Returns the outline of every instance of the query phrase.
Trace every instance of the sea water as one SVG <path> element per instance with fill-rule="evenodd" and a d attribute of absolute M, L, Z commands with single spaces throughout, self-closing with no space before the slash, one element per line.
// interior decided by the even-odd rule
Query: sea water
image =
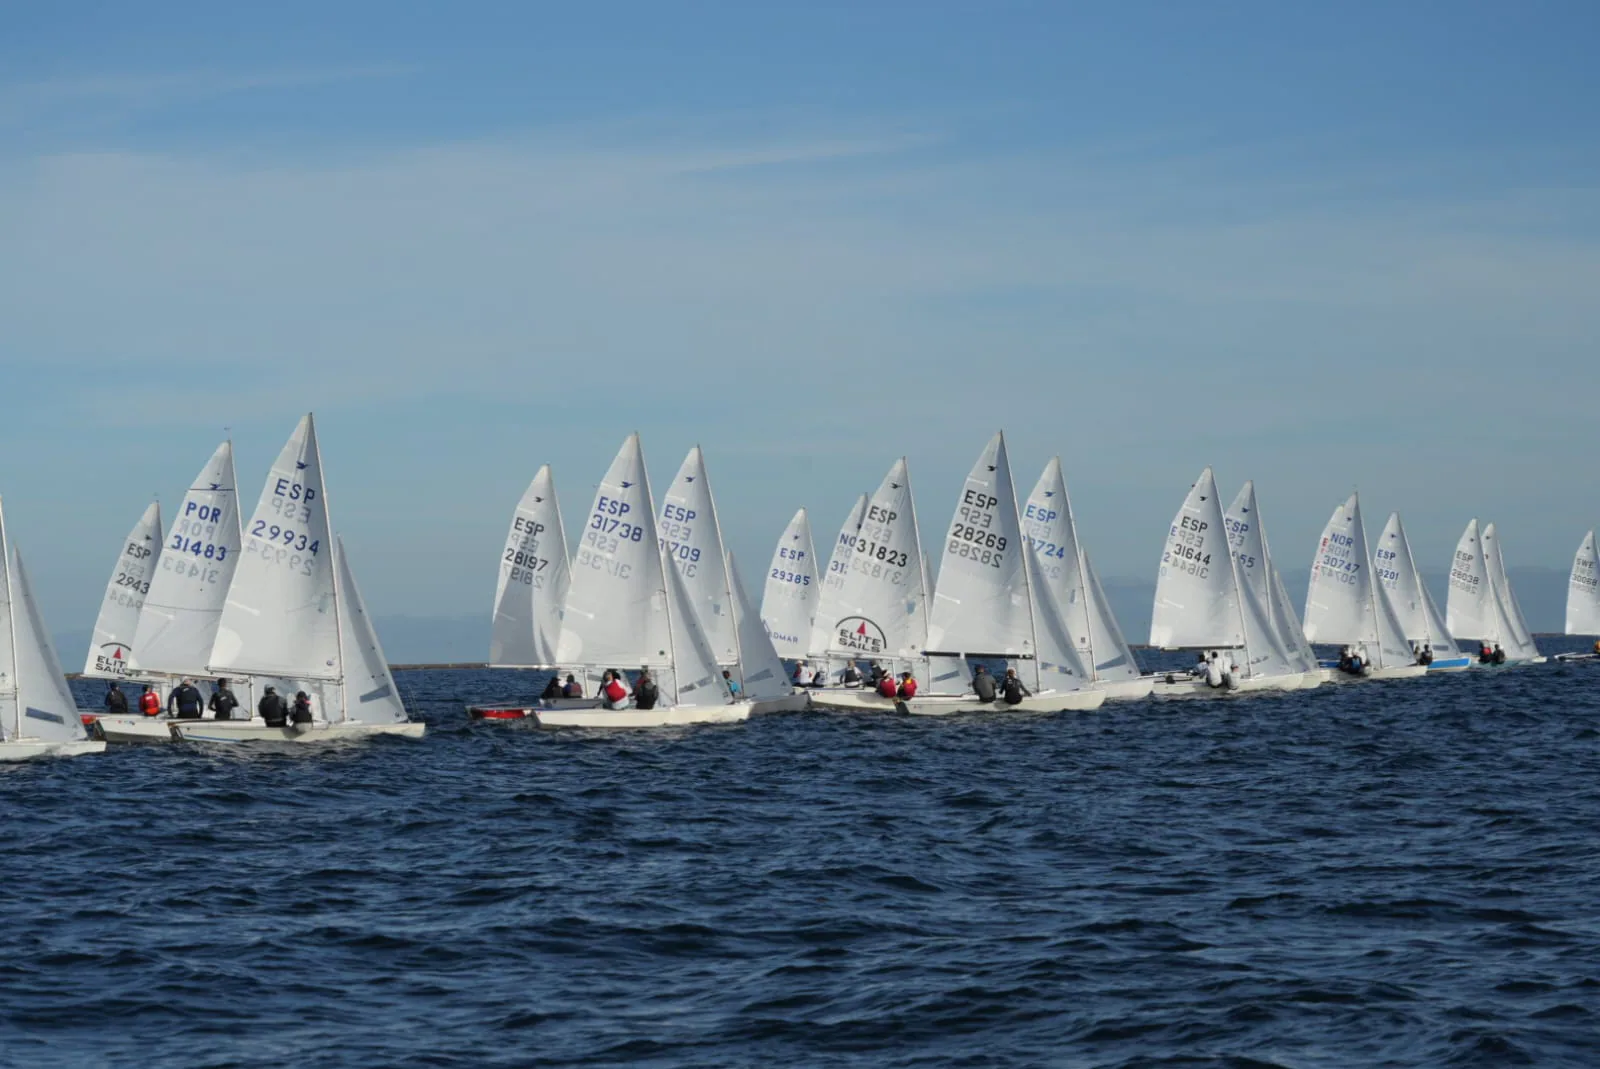
<path fill-rule="evenodd" d="M 0 768 L 0 1063 L 9 1066 L 1019 1066 L 1596 1066 L 1600 1055 L 1600 667 L 1591 661 L 1224 699 L 1109 704 L 1095 713 L 938 719 L 806 713 L 725 726 L 608 734 L 469 722 L 462 704 L 530 698 L 544 677 L 516 672 L 408 672 L 398 680 L 427 738 L 267 751 L 162 745 Z M 80 682 L 83 704 L 97 704 L 100 685 Z"/>

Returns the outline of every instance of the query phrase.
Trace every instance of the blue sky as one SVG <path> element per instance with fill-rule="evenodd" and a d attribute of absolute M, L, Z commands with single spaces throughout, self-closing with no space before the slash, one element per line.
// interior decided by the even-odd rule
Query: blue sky
<path fill-rule="evenodd" d="M 1600 7 L 1586 3 L 940 3 L 895 4 L 11 5 L 0 18 L 0 492 L 55 629 L 88 627 L 121 537 L 153 492 L 170 506 L 230 426 L 248 502 L 299 413 L 317 410 L 334 514 L 376 613 L 489 613 L 497 553 L 513 505 L 540 462 L 550 462 L 573 526 L 626 431 L 640 429 L 658 487 L 696 441 L 704 445 L 730 544 L 757 574 L 794 507 L 807 505 L 823 540 L 900 453 L 910 457 L 927 544 L 936 545 L 964 474 L 994 428 L 1007 429 L 1021 493 L 1060 452 L 1086 541 L 1105 575 L 1153 576 L 1165 527 L 1201 465 L 1214 464 L 1226 494 L 1256 478 L 1276 557 L 1301 568 L 1329 511 L 1357 486 L 1373 533 L 1399 507 L 1425 567 L 1442 567 L 1469 515 L 1498 520 L 1512 564 L 1563 567 L 1600 510 L 1595 474 L 1595 343 L 1600 334 L 1600 158 L 1593 126 Z"/>

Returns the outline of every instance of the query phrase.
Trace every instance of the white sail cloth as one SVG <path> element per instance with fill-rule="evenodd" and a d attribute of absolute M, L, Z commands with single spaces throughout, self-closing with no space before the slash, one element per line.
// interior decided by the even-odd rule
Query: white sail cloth
<path fill-rule="evenodd" d="M 823 604 L 830 615 L 819 615 L 818 626 L 827 628 L 822 653 L 836 657 L 861 657 L 905 659 L 920 657 L 927 644 L 928 628 L 926 579 L 907 464 L 903 457 L 896 461 L 867 505 L 862 523 L 849 550 L 847 568 L 837 592 L 824 591 Z"/>
<path fill-rule="evenodd" d="M 159 505 L 153 501 L 144 511 L 123 542 L 95 623 L 83 675 L 101 678 L 123 678 L 128 676 L 134 653 L 138 624 L 163 542 Z"/>
<path fill-rule="evenodd" d="M 1377 668 L 1398 668 L 1413 664 L 1415 659 L 1389 601 L 1378 594 L 1357 493 L 1351 495 L 1347 501 L 1336 508 L 1324 529 L 1312 567 L 1307 596 L 1304 630 L 1307 641 L 1359 646 Z"/>
<path fill-rule="evenodd" d="M 738 662 L 738 643 L 731 608 L 731 586 L 726 568 L 726 557 L 715 504 L 701 448 L 697 445 L 690 450 L 663 498 L 658 526 L 661 549 L 667 560 L 678 569 L 691 604 L 719 664 L 732 665 Z"/>
<path fill-rule="evenodd" d="M 1395 614 L 1406 638 L 1419 646 L 1429 646 L 1437 660 L 1453 659 L 1460 655 L 1441 613 L 1422 580 L 1399 513 L 1390 514 L 1373 552 L 1374 570 L 1383 593 Z"/>
<path fill-rule="evenodd" d="M 0 508 L 0 743 L 17 743 L 23 740 L 49 744 L 85 742 L 86 736 L 46 625 L 41 615 L 19 551 L 8 542 L 3 512 Z"/>
<path fill-rule="evenodd" d="M 765 582 L 761 608 L 761 619 L 779 656 L 798 659 L 808 655 L 822 589 L 811 529 L 806 509 L 801 508 L 795 514 L 781 536 L 775 549 Z"/>
<path fill-rule="evenodd" d="M 564 529 L 550 466 L 541 466 L 516 507 L 501 555 L 491 635 L 490 664 L 504 666 L 551 667 L 557 664 L 562 612 L 571 575 Z"/>
<path fill-rule="evenodd" d="M 1586 535 L 1576 552 L 1570 576 L 1565 618 L 1565 632 L 1570 635 L 1600 635 L 1600 559 L 1597 555 L 1595 532 L 1591 530 Z"/>

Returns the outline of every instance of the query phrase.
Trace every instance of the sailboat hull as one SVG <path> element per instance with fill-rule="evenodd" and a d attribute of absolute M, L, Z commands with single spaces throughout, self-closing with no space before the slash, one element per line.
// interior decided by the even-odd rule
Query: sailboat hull
<path fill-rule="evenodd" d="M 812 691 L 810 698 L 812 707 L 825 710 L 845 712 L 894 712 L 898 700 L 885 698 L 868 688 L 821 688 Z"/>
<path fill-rule="evenodd" d="M 308 726 L 276 728 L 270 727 L 259 721 L 225 721 L 188 720 L 168 722 L 172 738 L 180 741 L 227 744 L 274 742 L 281 743 L 315 743 L 351 741 L 382 735 L 421 738 L 425 732 L 425 724 L 418 722 L 403 722 L 382 724 L 344 723 L 314 723 Z"/>
<path fill-rule="evenodd" d="M 67 742 L 49 742 L 41 740 L 30 740 L 25 738 L 0 743 L 0 762 L 14 762 L 46 757 L 64 757 L 103 752 L 106 744 L 99 740 L 87 740 Z"/>
<path fill-rule="evenodd" d="M 1391 667 L 1373 667 L 1367 674 L 1367 678 L 1375 680 L 1391 680 L 1419 678 L 1427 674 L 1428 670 L 1427 666 L 1417 665 L 1404 665 Z"/>
<path fill-rule="evenodd" d="M 1098 709 L 1107 699 L 1106 692 L 1097 688 L 1086 688 L 1078 691 L 1056 692 L 1030 696 L 1013 705 L 1000 700 L 981 702 L 974 696 L 932 696 L 897 702 L 896 706 L 899 711 L 916 716 L 942 716 L 964 714 L 1049 713 L 1067 711 L 1087 711 Z"/>
<path fill-rule="evenodd" d="M 1470 657 L 1463 656 L 1442 660 L 1436 660 L 1427 667 L 1429 672 L 1443 672 L 1464 671 L 1471 667 L 1472 661 Z"/>
<path fill-rule="evenodd" d="M 1224 696 L 1230 694 L 1295 691 L 1306 687 L 1308 676 L 1317 681 L 1314 685 L 1321 685 L 1319 673 L 1292 674 L 1234 678 L 1225 686 L 1212 687 L 1203 679 L 1172 676 L 1157 682 L 1154 692 L 1157 696 L 1170 697 L 1183 697 Z"/>
<path fill-rule="evenodd" d="M 752 714 L 754 702 L 740 702 L 727 705 L 698 707 L 659 707 L 648 710 L 631 709 L 607 710 L 602 708 L 584 709 L 534 709 L 534 716 L 541 726 L 610 729 L 651 728 L 710 723 L 728 723 L 746 720 Z"/>
<path fill-rule="evenodd" d="M 769 699 L 757 699 L 752 701 L 751 715 L 759 715 L 781 713 L 802 712 L 810 708 L 811 700 L 810 693 L 805 690 L 781 697 Z"/>
<path fill-rule="evenodd" d="M 1151 696 L 1156 680 L 1156 676 L 1140 676 L 1131 679 L 1119 680 L 1102 680 L 1095 683 L 1093 689 L 1103 692 L 1107 701 L 1139 700 Z"/>

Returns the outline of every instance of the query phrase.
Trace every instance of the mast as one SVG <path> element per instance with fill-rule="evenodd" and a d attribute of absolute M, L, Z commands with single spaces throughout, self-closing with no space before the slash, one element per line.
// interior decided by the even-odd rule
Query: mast
<path fill-rule="evenodd" d="M 348 696 L 345 682 L 346 664 L 344 649 L 342 619 L 343 605 L 342 585 L 339 574 L 341 561 L 335 559 L 330 561 L 333 568 L 334 590 L 334 611 L 336 646 L 339 665 L 340 722 L 348 720 Z M 323 467 L 319 439 L 315 436 L 314 413 L 308 413 L 308 428 L 316 453 L 317 469 L 322 482 L 323 508 L 328 518 L 328 535 L 330 555 L 337 554 L 341 557 L 343 552 L 334 535 L 327 486 L 328 481 Z"/>
<path fill-rule="evenodd" d="M 1024 533 L 1017 548 L 1023 563 L 1025 588 L 1028 592 L 1029 606 L 1030 641 L 1032 645 L 1035 683 L 1035 692 L 1042 690 L 1042 679 L 1037 632 L 1037 616 L 1036 593 L 1050 595 L 1045 591 L 1035 589 L 1030 558 L 1033 552 L 1030 541 Z M 1017 500 L 1014 481 L 1011 475 L 1008 452 L 1005 448 L 1004 431 L 999 431 L 1000 449 L 1005 454 L 1009 488 L 1012 494 L 1012 506 L 1015 513 Z M 1017 516 L 1017 528 L 1019 533 L 1023 532 L 1020 512 Z M 1093 673 L 1092 663 L 1092 643 L 1091 639 L 1091 678 Z M 1070 508 L 1067 516 L 1070 523 Z"/>
<path fill-rule="evenodd" d="M 734 607 L 731 586 L 730 567 L 727 557 L 727 549 L 720 524 L 720 518 L 717 508 L 701 446 L 697 443 L 695 448 L 701 457 L 701 476 L 705 481 L 705 489 L 708 500 L 711 504 L 712 519 L 719 549 L 720 563 L 724 578 L 725 603 L 728 607 L 730 621 L 733 620 Z M 743 649 L 736 625 L 734 629 L 734 648 L 738 660 L 735 666 L 739 669 L 741 687 L 743 683 Z"/>
<path fill-rule="evenodd" d="M 662 585 L 661 589 L 667 627 L 667 658 L 671 669 L 673 706 L 679 705 L 679 683 L 676 659 L 673 601 L 669 590 L 670 580 L 666 574 L 666 569 L 676 569 L 676 563 L 666 556 L 660 537 L 657 541 L 657 556 L 661 563 Z M 650 484 L 647 466 L 643 459 L 641 439 L 638 451 L 642 484 L 647 510 L 653 516 L 655 507 L 653 494 Z M 638 431 L 632 432 L 637 439 Z"/>
<path fill-rule="evenodd" d="M 10 739 L 21 737 L 21 714 L 20 683 L 17 677 L 15 614 L 16 593 L 11 571 L 12 550 L 5 529 L 3 505 L 0 505 L 0 553 L 4 558 L 3 565 L 7 600 L 6 623 L 9 633 L 12 662 L 9 667 L 10 684 L 9 688 L 13 693 L 14 723 L 11 727 Z M 0 736 L 4 735 L 5 725 L 0 724 Z"/>
<path fill-rule="evenodd" d="M 1431 632 L 1432 614 L 1427 611 L 1427 601 L 1419 570 L 1416 566 L 1415 560 L 1403 522 L 1397 514 L 1396 519 L 1409 564 L 1419 606 L 1422 610 L 1423 624 L 1423 643 L 1431 648 Z"/>
<path fill-rule="evenodd" d="M 1369 571 L 1368 585 L 1369 589 L 1368 608 L 1372 623 L 1376 649 L 1376 659 L 1379 667 L 1388 667 L 1384 662 L 1381 631 L 1379 626 L 1377 600 L 1379 593 L 1377 586 L 1378 581 L 1372 570 L 1370 553 L 1365 534 L 1364 521 L 1360 513 L 1358 492 L 1353 492 L 1352 497 L 1355 502 L 1354 517 L 1356 528 L 1362 536 L 1361 541 L 1365 559 L 1361 561 L 1361 566 Z"/>
<path fill-rule="evenodd" d="M 1238 564 L 1230 542 L 1226 548 L 1226 556 L 1229 566 L 1230 575 L 1233 579 L 1236 605 L 1241 629 L 1241 642 L 1246 655 L 1246 673 L 1253 675 L 1254 670 L 1250 660 L 1250 653 L 1248 643 L 1248 628 L 1243 604 L 1244 592 L 1239 579 Z M 1220 492 L 1215 485 L 1215 477 L 1213 472 L 1213 493 L 1216 498 L 1217 511 L 1226 517 L 1226 513 L 1221 507 Z"/>
<path fill-rule="evenodd" d="M 914 492 L 910 477 L 908 460 L 902 455 L 901 461 L 906 467 L 906 485 L 913 529 L 913 542 L 917 549 L 919 558 L 918 580 L 922 591 L 923 634 L 922 641 L 924 659 L 926 663 L 927 622 L 931 607 L 928 586 L 927 561 L 925 550 L 920 538 L 920 528 L 914 502 Z"/>

